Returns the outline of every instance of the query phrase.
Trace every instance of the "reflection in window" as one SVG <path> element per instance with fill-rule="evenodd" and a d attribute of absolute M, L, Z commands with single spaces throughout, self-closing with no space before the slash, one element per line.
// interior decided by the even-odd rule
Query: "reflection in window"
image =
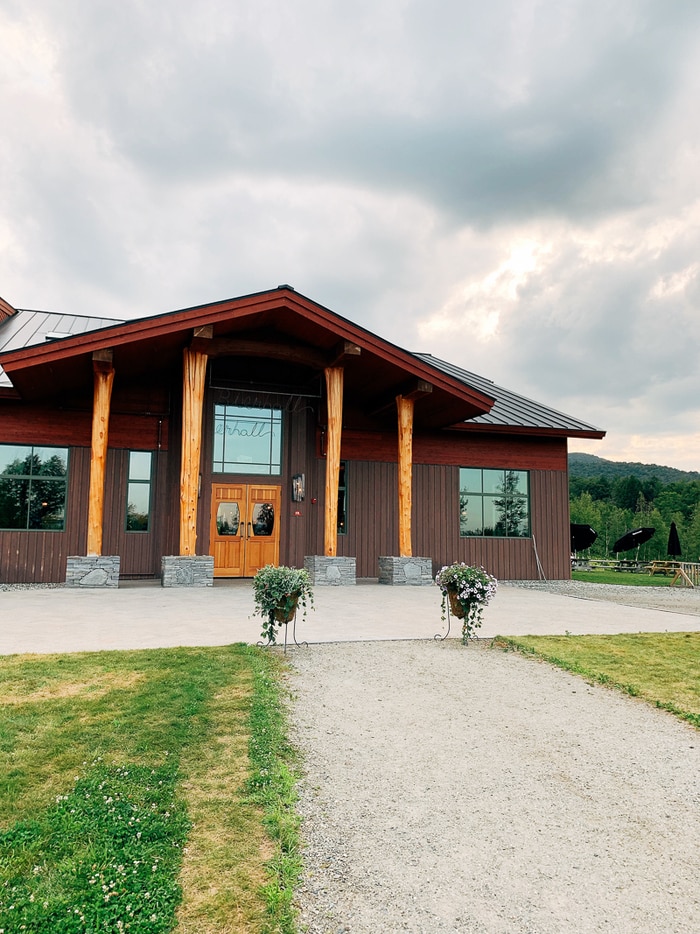
<path fill-rule="evenodd" d="M 238 535 L 240 524 L 240 511 L 238 502 L 221 502 L 218 507 L 216 521 L 218 536 L 234 536 Z"/>
<path fill-rule="evenodd" d="M 151 491 L 152 452 L 132 451 L 129 454 L 129 462 L 127 490 L 126 530 L 134 532 L 145 532 L 149 530 Z"/>
<path fill-rule="evenodd" d="M 473 468 L 460 468 L 460 536 L 529 537 L 530 532 L 529 475 L 527 471 Z"/>
<path fill-rule="evenodd" d="M 347 465 L 345 461 L 341 461 L 340 466 L 338 496 L 337 529 L 337 534 L 347 534 Z"/>
<path fill-rule="evenodd" d="M 213 467 L 214 473 L 238 473 L 276 475 L 281 474 L 281 436 L 282 414 L 280 410 L 263 408 L 250 408 L 225 405 L 215 405 Z"/>
<path fill-rule="evenodd" d="M 272 535 L 274 524 L 274 506 L 270 503 L 257 503 L 253 505 L 252 514 L 252 530 L 254 536 L 267 536 Z"/>
<path fill-rule="evenodd" d="M 63 530 L 65 526 L 65 512 L 67 492 L 67 478 L 68 448 L 7 445 L 0 445 L 0 528 L 20 530 Z"/>

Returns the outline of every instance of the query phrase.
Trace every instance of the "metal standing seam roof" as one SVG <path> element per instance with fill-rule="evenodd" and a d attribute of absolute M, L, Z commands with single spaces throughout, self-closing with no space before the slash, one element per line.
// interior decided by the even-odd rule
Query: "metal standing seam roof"
<path fill-rule="evenodd" d="M 57 340 L 123 323 L 122 319 L 114 319 L 81 315 L 75 315 L 53 312 L 18 309 L 15 314 L 3 321 L 0 327 L 0 352 L 6 352 L 44 343 L 48 340 Z M 12 387 L 11 381 L 0 365 L 0 387 Z"/>
<path fill-rule="evenodd" d="M 495 384 L 490 380 L 425 353 L 413 353 L 416 357 L 458 380 L 495 399 L 495 403 L 488 413 L 466 420 L 464 424 L 470 424 L 498 427 L 519 427 L 572 432 L 603 432 L 596 427 L 522 396 Z"/>

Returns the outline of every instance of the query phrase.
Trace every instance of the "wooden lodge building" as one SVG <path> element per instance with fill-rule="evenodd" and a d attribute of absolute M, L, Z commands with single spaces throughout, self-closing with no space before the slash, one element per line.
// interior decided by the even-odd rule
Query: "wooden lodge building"
<path fill-rule="evenodd" d="M 570 577 L 567 437 L 602 438 L 604 432 L 430 355 L 407 352 L 284 286 L 273 290 L 137 320 L 121 321 L 16 309 L 0 299 L 0 582 L 72 582 L 69 558 L 88 559 L 87 568 L 103 567 L 97 558 L 116 558 L 110 579 L 165 578 L 167 558 L 201 560 L 207 577 L 249 577 L 266 562 L 302 566 L 311 555 L 342 563 L 326 582 L 345 582 L 343 560 L 351 558 L 351 578 L 381 578 L 379 559 L 423 557 L 429 577 L 444 564 L 460 561 L 481 565 L 502 580 Z M 176 562 L 176 582 L 198 582 Z M 392 582 L 417 583 L 416 571 Z"/>

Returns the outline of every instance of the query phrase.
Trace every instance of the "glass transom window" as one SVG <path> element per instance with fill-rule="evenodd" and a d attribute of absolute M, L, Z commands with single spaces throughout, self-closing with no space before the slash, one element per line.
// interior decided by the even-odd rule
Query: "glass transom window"
<path fill-rule="evenodd" d="M 237 473 L 271 475 L 281 474 L 282 410 L 263 408 L 250 408 L 216 404 L 214 415 L 213 472 L 218 473 Z"/>
<path fill-rule="evenodd" d="M 529 537 L 530 532 L 529 475 L 527 471 L 480 468 L 460 468 L 460 536 Z"/>

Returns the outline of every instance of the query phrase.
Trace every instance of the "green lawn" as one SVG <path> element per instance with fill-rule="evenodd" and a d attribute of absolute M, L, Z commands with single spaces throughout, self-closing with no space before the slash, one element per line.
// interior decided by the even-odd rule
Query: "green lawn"
<path fill-rule="evenodd" d="M 590 571 L 574 570 L 572 574 L 572 580 L 579 581 L 606 584 L 612 584 L 632 586 L 670 587 L 672 576 L 650 575 L 646 573 L 634 573 L 611 570 L 594 570 Z"/>
<path fill-rule="evenodd" d="M 174 930 L 188 934 L 294 931 L 291 893 L 301 865 L 297 856 L 297 820 L 293 808 L 293 757 L 285 738 L 285 725 L 278 685 L 279 657 L 256 648 L 239 645 L 216 648 L 3 657 L 0 662 L 0 928 L 4 933 L 75 934 L 93 931 L 157 934 Z"/>
<path fill-rule="evenodd" d="M 609 685 L 663 708 L 700 727 L 700 632 L 685 633 L 649 633 L 601 636 L 526 636 L 513 639 L 499 637 L 494 643 L 508 649 L 514 649 L 534 655 L 560 667 L 582 675 L 588 680 Z"/>

